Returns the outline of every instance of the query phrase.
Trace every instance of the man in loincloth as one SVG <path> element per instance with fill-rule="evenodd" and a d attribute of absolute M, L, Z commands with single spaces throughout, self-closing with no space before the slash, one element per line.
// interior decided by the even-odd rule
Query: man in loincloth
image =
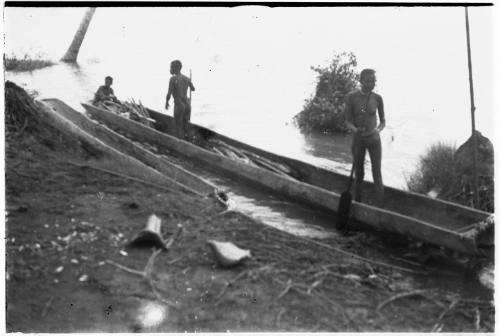
<path fill-rule="evenodd" d="M 166 98 L 166 103 L 165 107 L 168 111 L 169 105 L 169 101 L 172 95 L 174 99 L 174 115 L 175 133 L 178 138 L 185 139 L 187 135 L 187 127 L 190 121 L 191 111 L 191 103 L 187 96 L 188 87 L 193 91 L 195 90 L 190 78 L 181 73 L 182 63 L 178 60 L 171 61 L 170 70 L 172 77 L 170 78 L 168 92 Z"/>
<path fill-rule="evenodd" d="M 371 161 L 372 173 L 376 191 L 377 205 L 382 207 L 384 196 L 384 189 L 381 171 L 382 147 L 379 133 L 385 128 L 385 116 L 382 96 L 373 91 L 376 81 L 375 71 L 371 69 L 363 69 L 360 74 L 360 80 L 361 88 L 350 92 L 346 97 L 345 107 L 344 112 L 346 120 L 346 126 L 354 133 L 351 147 L 353 156 L 355 179 L 355 184 L 354 199 L 359 202 L 361 199 L 362 187 L 364 176 L 364 170 L 365 154 L 367 150 Z M 378 113 L 379 124 L 377 126 L 377 111 Z"/>

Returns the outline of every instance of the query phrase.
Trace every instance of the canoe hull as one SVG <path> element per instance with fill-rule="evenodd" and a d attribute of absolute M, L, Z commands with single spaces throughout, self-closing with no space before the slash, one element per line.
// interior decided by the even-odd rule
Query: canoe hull
<path fill-rule="evenodd" d="M 453 230 L 457 230 L 471 223 L 482 221 L 491 214 L 454 203 L 432 198 L 419 194 L 389 187 L 385 187 L 385 203 L 383 208 L 428 222 L 439 222 L 441 226 Z M 347 185 L 349 177 L 323 168 L 318 167 L 293 159 L 271 153 L 224 136 L 198 125 L 191 124 L 189 130 L 190 136 L 196 139 L 211 139 L 220 140 L 234 147 L 253 152 L 272 161 L 289 166 L 292 170 L 293 177 L 303 182 L 337 193 L 342 192 Z M 149 109 L 150 117 L 156 120 L 156 129 L 173 135 L 173 118 L 169 116 Z M 364 182 L 363 204 L 376 205 L 375 188 L 372 182 Z"/>
<path fill-rule="evenodd" d="M 199 195 L 208 195 L 212 194 L 216 191 L 216 187 L 209 182 L 187 171 L 183 168 L 165 160 L 133 143 L 128 139 L 104 126 L 96 123 L 81 113 L 73 109 L 58 99 L 44 99 L 42 103 L 43 110 L 51 122 L 63 131 L 69 132 L 74 136 L 84 137 L 93 143 L 104 144 L 110 148 L 107 152 L 112 153 L 114 159 L 123 161 L 122 157 L 127 159 L 131 162 L 135 162 L 146 167 L 146 169 L 136 167 L 123 173 L 129 175 L 144 170 L 148 171 L 149 176 L 155 176 L 155 181 L 161 180 L 163 185 L 176 185 L 183 189 Z M 112 164 L 113 168 L 123 169 L 131 164 L 129 163 Z"/>
<path fill-rule="evenodd" d="M 294 174 L 300 176 L 302 180 L 250 165 L 210 151 L 174 137 L 169 134 L 172 130 L 172 118 L 149 109 L 150 116 L 156 120 L 156 130 L 89 105 L 83 104 L 88 114 L 113 129 L 126 134 L 134 140 L 166 148 L 175 154 L 198 163 L 206 168 L 232 175 L 291 198 L 336 213 L 340 199 L 339 192 L 345 187 L 348 177 L 315 167 L 299 161 L 278 156 L 252 147 L 223 136 L 205 128 L 191 124 L 189 131 L 196 143 L 215 138 L 225 141 L 244 150 L 251 151 L 270 160 L 274 160 L 290 167 Z M 381 209 L 369 204 L 353 202 L 351 208 L 351 217 L 377 230 L 396 233 L 461 252 L 471 254 L 480 254 L 475 238 L 460 233 L 449 225 L 436 225 L 439 221 L 427 221 L 403 212 L 397 212 L 390 209 Z M 452 216 L 457 229 L 487 218 L 489 214 L 451 203 L 433 200 L 414 194 L 398 191 L 395 196 L 406 202 L 421 202 L 415 205 L 421 209 L 439 209 L 439 214 L 425 215 L 430 218 L 435 217 Z M 310 183 L 311 180 L 317 180 L 321 177 L 329 180 L 328 189 Z M 340 186 L 336 190 L 330 190 L 336 185 Z M 390 190 L 389 195 L 395 192 Z"/>

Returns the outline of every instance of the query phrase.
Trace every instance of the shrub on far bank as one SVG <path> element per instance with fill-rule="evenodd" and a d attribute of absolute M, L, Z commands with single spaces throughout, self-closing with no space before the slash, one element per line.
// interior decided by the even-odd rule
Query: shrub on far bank
<path fill-rule="evenodd" d="M 317 73 L 317 82 L 315 95 L 306 101 L 302 111 L 293 118 L 294 122 L 303 133 L 308 133 L 319 132 L 324 133 L 347 132 L 343 112 L 345 95 L 356 87 L 358 81 L 359 75 L 354 69 L 357 65 L 356 56 L 352 53 L 343 53 L 339 54 L 335 54 L 329 67 L 311 67 L 311 69 Z"/>
<path fill-rule="evenodd" d="M 439 194 L 447 194 L 452 186 L 455 173 L 454 157 L 456 150 L 455 146 L 440 142 L 432 145 L 423 156 L 421 156 L 416 169 L 407 181 L 408 189 L 414 192 L 426 194 L 432 190 Z"/>
<path fill-rule="evenodd" d="M 54 65 L 54 62 L 50 61 L 51 60 L 42 59 L 40 55 L 34 58 L 26 54 L 25 54 L 23 58 L 19 58 L 13 55 L 9 56 L 4 56 L 4 67 L 6 71 L 13 71 L 18 72 L 27 71 L 31 71 Z"/>
<path fill-rule="evenodd" d="M 474 186 L 472 165 L 473 149 L 473 140 L 472 136 L 457 149 L 452 145 L 440 143 L 431 146 L 421 158 L 415 170 L 406 182 L 410 191 L 426 194 L 439 198 L 493 213 L 494 209 L 494 161 L 493 146 L 490 140 L 476 131 L 478 154 L 477 168 L 478 178 L 478 192 L 479 204 L 474 204 Z"/>

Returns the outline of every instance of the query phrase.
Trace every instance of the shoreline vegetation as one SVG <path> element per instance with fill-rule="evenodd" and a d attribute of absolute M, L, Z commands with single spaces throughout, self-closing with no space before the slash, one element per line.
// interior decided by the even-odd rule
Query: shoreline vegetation
<path fill-rule="evenodd" d="M 347 133 L 347 129 L 343 112 L 344 104 L 344 98 L 348 93 L 356 88 L 359 78 L 359 74 L 354 70 L 357 65 L 356 56 L 351 52 L 345 52 L 333 55 L 331 63 L 327 67 L 313 66 L 310 69 L 317 73 L 317 82 L 314 96 L 306 100 L 302 111 L 293 117 L 294 124 L 299 128 L 301 132 L 306 134 L 315 133 Z"/>
<path fill-rule="evenodd" d="M 478 139 L 478 147 L 479 155 L 478 166 L 479 184 L 478 188 L 479 198 L 479 204 L 475 205 L 473 201 L 474 199 L 472 169 L 472 137 L 457 149 L 452 145 L 439 142 L 430 146 L 421 157 L 417 167 L 407 180 L 407 186 L 410 191 L 472 207 L 489 212 L 494 212 L 494 178 L 493 145 L 489 139 L 476 132 Z M 317 133 L 330 134 L 334 133 L 347 134 L 347 130 L 343 113 L 345 96 L 356 87 L 359 79 L 359 74 L 355 69 L 357 65 L 357 57 L 351 52 L 335 53 L 329 65 L 325 67 L 310 67 L 317 75 L 317 82 L 314 95 L 305 101 L 302 111 L 293 117 L 294 124 L 305 134 Z"/>
<path fill-rule="evenodd" d="M 31 71 L 51 66 L 56 63 L 50 60 L 45 59 L 40 55 L 32 56 L 25 54 L 22 58 L 16 57 L 18 56 L 12 55 L 8 56 L 4 55 L 4 63 L 5 71 L 22 72 L 27 71 Z"/>
<path fill-rule="evenodd" d="M 425 154 L 421 156 L 418 165 L 407 181 L 407 185 L 410 191 L 419 193 L 486 211 L 492 213 L 494 212 L 494 150 L 492 142 L 476 130 L 478 157 L 477 167 L 478 175 L 478 194 L 479 204 L 474 204 L 473 175 L 473 135 L 463 144 L 458 149 L 453 145 L 440 142 L 431 146 Z"/>

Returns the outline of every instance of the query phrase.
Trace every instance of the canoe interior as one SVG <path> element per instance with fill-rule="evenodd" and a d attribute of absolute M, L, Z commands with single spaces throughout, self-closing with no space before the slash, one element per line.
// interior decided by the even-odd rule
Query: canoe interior
<path fill-rule="evenodd" d="M 473 223 L 485 220 L 490 214 L 486 212 L 449 202 L 428 197 L 423 195 L 388 187 L 385 187 L 385 202 L 384 209 L 388 210 L 421 220 L 450 230 L 459 231 Z M 195 143 L 200 144 L 216 141 L 221 141 L 233 147 L 254 153 L 269 160 L 286 166 L 291 169 L 291 175 L 298 180 L 336 193 L 340 193 L 345 190 L 349 177 L 326 169 L 317 167 L 294 159 L 288 158 L 265 151 L 224 136 L 204 127 L 191 123 L 189 129 L 189 136 L 193 138 Z M 160 131 L 171 134 L 173 130 L 173 117 L 148 109 L 151 117 L 156 121 L 155 128 Z M 373 182 L 365 182 L 362 202 L 370 205 L 374 205 L 375 193 Z"/>

